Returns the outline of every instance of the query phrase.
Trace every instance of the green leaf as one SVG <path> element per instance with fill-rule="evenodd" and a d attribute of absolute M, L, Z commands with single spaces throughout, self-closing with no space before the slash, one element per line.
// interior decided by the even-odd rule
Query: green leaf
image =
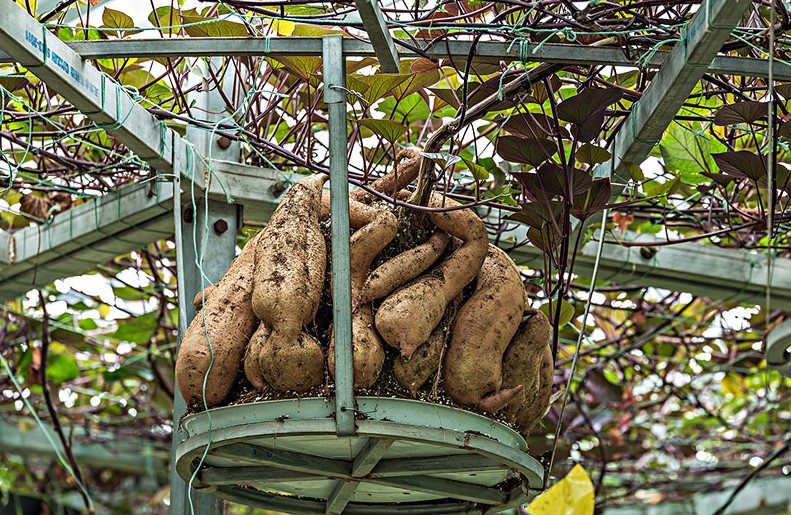
<path fill-rule="evenodd" d="M 142 32 L 140 29 L 134 30 L 135 26 L 133 18 L 122 12 L 105 6 L 102 16 L 103 27 L 122 29 L 133 29 L 131 30 L 118 30 L 117 33 L 118 37 L 122 37 Z"/>
<path fill-rule="evenodd" d="M 726 150 L 723 144 L 716 140 L 705 137 L 694 130 L 695 126 L 689 126 L 674 122 L 665 133 L 659 145 L 665 168 L 668 172 L 675 174 L 686 173 L 715 172 L 718 170 L 710 153 Z"/>
<path fill-rule="evenodd" d="M 314 56 L 279 56 L 275 58 L 266 58 L 270 63 L 275 62 L 280 64 L 296 76 L 305 81 L 309 82 L 314 75 L 321 69 L 322 63 L 321 58 Z"/>
<path fill-rule="evenodd" d="M 717 112 L 713 120 L 713 124 L 722 126 L 733 125 L 745 123 L 749 124 L 766 117 L 768 113 L 768 103 L 756 101 L 745 101 L 724 106 Z"/>
<path fill-rule="evenodd" d="M 560 312 L 559 327 L 562 328 L 572 320 L 575 314 L 575 309 L 570 303 L 565 300 L 561 300 Z M 556 302 L 552 303 L 552 311 L 550 314 L 550 304 L 546 303 L 540 306 L 539 308 L 547 317 L 550 322 L 554 324 L 555 318 L 555 310 L 557 310 L 557 306 Z"/>
<path fill-rule="evenodd" d="M 160 6 L 148 15 L 148 20 L 153 26 L 158 27 L 166 34 L 178 33 L 180 29 L 178 26 L 182 23 L 179 9 L 173 9 L 169 6 Z"/>
<path fill-rule="evenodd" d="M 632 180 L 639 183 L 645 181 L 645 177 L 642 169 L 639 164 L 629 161 L 620 160 L 626 168 Z"/>
<path fill-rule="evenodd" d="M 379 100 L 393 95 L 396 87 L 410 79 L 411 75 L 401 74 L 390 74 L 383 73 L 366 76 L 361 75 L 356 78 L 369 87 L 362 92 L 363 96 L 369 105 Z"/>
<path fill-rule="evenodd" d="M 467 159 L 463 159 L 463 161 L 472 174 L 474 178 L 478 181 L 483 181 L 489 178 L 489 171 L 485 167 L 478 164 L 472 161 Z"/>
<path fill-rule="evenodd" d="M 496 153 L 506 161 L 529 164 L 534 167 L 538 167 L 542 163 L 557 152 L 557 146 L 552 140 L 546 139 L 524 138 L 513 136 L 500 136 L 496 141 Z"/>
<path fill-rule="evenodd" d="M 157 329 L 158 325 L 158 317 L 156 311 L 135 317 L 119 321 L 119 328 L 112 334 L 112 338 L 119 340 L 142 344 L 147 343 Z"/>
<path fill-rule="evenodd" d="M 442 102 L 455 108 L 459 108 L 459 103 L 456 97 L 456 94 L 454 90 L 447 88 L 429 88 L 429 92 L 430 91 L 439 98 Z"/>
<path fill-rule="evenodd" d="M 385 139 L 391 144 L 395 143 L 406 133 L 407 127 L 400 123 L 391 120 L 381 119 L 366 118 L 359 121 L 360 125 L 368 128 L 377 135 Z"/>
<path fill-rule="evenodd" d="M 662 183 L 655 181 L 651 181 L 643 185 L 647 196 L 652 197 L 659 197 L 671 195 L 677 192 L 681 185 L 681 180 L 677 177 L 673 179 Z"/>
<path fill-rule="evenodd" d="M 396 121 L 402 121 L 407 124 L 425 121 L 431 114 L 428 104 L 425 101 L 417 92 L 399 101 L 392 97 L 387 98 L 380 102 L 376 110 L 389 116 Z"/>
<path fill-rule="evenodd" d="M 66 353 L 53 353 L 52 348 L 48 354 L 46 373 L 47 379 L 58 385 L 76 379 L 81 374 L 75 358 L 71 355 Z"/>
<path fill-rule="evenodd" d="M 589 143 L 585 143 L 578 148 L 575 154 L 577 161 L 591 165 L 591 166 L 608 161 L 611 157 L 611 153 L 605 149 L 598 146 L 593 145 Z"/>
<path fill-rule="evenodd" d="M 212 18 L 198 16 L 182 15 L 182 22 L 186 25 L 184 29 L 187 34 L 192 37 L 244 37 L 250 35 L 244 25 L 225 19 L 210 21 Z"/>

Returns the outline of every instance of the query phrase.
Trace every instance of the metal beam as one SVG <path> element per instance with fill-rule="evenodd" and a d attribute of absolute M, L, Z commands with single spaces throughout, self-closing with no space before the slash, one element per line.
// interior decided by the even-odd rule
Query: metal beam
<path fill-rule="evenodd" d="M 351 308 L 351 286 L 349 226 L 349 195 L 347 149 L 347 107 L 345 81 L 346 69 L 342 44 L 343 38 L 339 35 L 330 35 L 323 38 L 324 99 L 328 106 L 331 212 L 333 308 L 333 329 L 335 360 L 335 419 L 338 436 L 354 435 L 355 430 L 354 407 Z"/>
<path fill-rule="evenodd" d="M 84 273 L 118 256 L 143 247 L 155 241 L 172 236 L 173 184 L 166 182 L 150 182 L 125 186 L 110 194 L 89 201 L 53 217 L 51 223 L 26 228 L 13 233 L 0 233 L 0 300 L 10 299 L 23 294 L 33 288 L 48 284 L 57 279 Z"/>
<path fill-rule="evenodd" d="M 628 247 L 615 244 L 605 244 L 599 265 L 598 280 L 623 285 L 639 285 L 689 293 L 728 302 L 762 305 L 765 301 L 767 268 L 768 264 L 766 256 L 743 250 L 718 248 L 714 246 L 690 242 L 652 248 L 656 252 L 642 253 L 640 246 Z M 772 305 L 778 309 L 791 310 L 791 260 L 774 258 L 773 264 Z M 508 233 L 498 242 L 501 247 L 512 250 L 508 253 L 517 263 L 536 269 L 543 269 L 544 255 L 532 246 L 513 247 L 514 241 L 524 241 L 526 229 L 519 227 Z M 592 240 L 580 250 L 576 258 L 574 273 L 582 277 L 590 277 L 593 270 L 598 242 Z M 622 240 L 655 243 L 663 241 L 652 236 L 627 233 Z"/>
<path fill-rule="evenodd" d="M 165 127 L 164 122 L 157 120 L 135 101 L 129 92 L 104 73 L 100 72 L 16 4 L 12 2 L 0 2 L 0 46 L 19 63 L 44 81 L 99 126 L 105 129 L 139 157 L 158 170 L 164 172 L 172 172 L 172 155 L 173 141 L 181 138 L 175 132 Z"/>
<path fill-rule="evenodd" d="M 10 299 L 58 279 L 87 272 L 97 265 L 161 239 L 172 237 L 174 233 L 174 223 L 172 218 L 174 186 L 169 182 L 151 182 L 124 186 L 112 193 L 89 201 L 55 216 L 49 224 L 33 226 L 12 233 L 0 232 L 0 300 Z M 210 166 L 212 179 L 208 184 L 208 195 L 211 200 L 224 202 L 227 194 L 245 204 L 245 214 L 255 221 L 267 221 L 288 186 L 298 178 L 292 174 L 214 159 Z M 202 162 L 196 162 L 201 176 L 205 174 Z"/>
<path fill-rule="evenodd" d="M 321 38 L 270 38 L 268 42 L 262 38 L 185 38 L 81 41 L 71 41 L 64 43 L 84 59 L 123 58 L 207 57 L 212 56 L 268 56 L 273 57 L 295 55 L 321 56 Z M 527 62 L 544 62 L 579 65 L 610 65 L 622 67 L 633 67 L 660 68 L 667 60 L 672 52 L 664 51 L 656 52 L 644 60 L 639 56 L 629 59 L 620 48 L 547 43 L 539 47 L 527 48 L 525 54 L 520 56 L 520 46 L 515 44 L 483 41 L 478 43 L 473 58 L 474 62 L 497 62 L 505 59 L 518 60 L 524 57 Z M 724 56 L 716 56 L 707 67 L 707 73 L 718 74 L 768 78 L 769 63 L 765 60 Z M 426 46 L 423 51 L 432 57 L 458 61 L 466 60 L 473 43 L 466 41 L 449 41 Z M 375 57 L 376 53 L 372 45 L 362 41 L 346 38 L 343 42 L 344 55 L 351 57 Z M 776 80 L 791 80 L 791 65 L 781 62 L 774 62 L 774 76 Z M 0 51 L 0 63 L 15 61 L 7 53 Z M 402 47 L 400 52 L 404 57 L 415 58 L 417 54 Z"/>
<path fill-rule="evenodd" d="M 178 298 L 188 300 L 179 302 L 178 348 L 190 322 L 197 315 L 191 300 L 203 289 L 220 280 L 235 257 L 237 231 L 242 225 L 241 207 L 224 201 L 206 198 L 207 191 L 198 187 L 192 178 L 196 175 L 209 177 L 208 190 L 215 181 L 212 174 L 206 174 L 202 160 L 193 159 L 187 162 L 185 158 L 189 155 L 186 148 L 181 148 L 182 142 L 176 140 L 173 154 L 176 191 L 174 195 L 174 218 L 178 273 Z M 180 515 L 195 507 L 195 513 L 221 515 L 224 511 L 224 503 L 215 496 L 205 492 L 190 490 L 187 483 L 177 474 L 176 467 L 172 465 L 170 484 L 170 514 Z M 223 149 L 211 132 L 188 127 L 187 137 L 194 145 L 195 150 L 201 155 L 215 156 L 238 161 L 240 154 L 239 144 L 232 144 Z M 198 97 L 194 109 L 205 111 L 207 119 L 213 122 L 221 122 L 224 104 L 219 93 L 204 82 L 203 91 Z M 186 404 L 179 390 L 175 388 L 173 408 L 173 436 L 171 446 L 171 464 L 175 464 L 176 448 L 187 435 L 180 426 L 180 421 L 186 411 Z M 206 66 L 213 66 L 210 60 Z"/>
<path fill-rule="evenodd" d="M 399 57 L 392 37 L 388 29 L 377 0 L 355 0 L 355 3 L 379 62 L 382 71 L 388 73 L 399 73 Z"/>
<path fill-rule="evenodd" d="M 76 427 L 71 448 L 77 462 L 82 466 L 107 468 L 143 476 L 149 476 L 165 479 L 168 460 L 167 450 L 153 441 L 148 441 L 139 437 L 121 437 L 114 435 L 103 442 L 91 441 L 85 438 L 84 431 Z M 54 434 L 51 425 L 44 425 L 45 429 L 35 426 L 26 431 L 21 431 L 17 425 L 0 420 L 0 452 L 29 456 L 34 455 L 51 457 L 54 451 L 50 442 L 45 436 L 44 431 Z M 55 444 L 62 450 L 62 444 L 55 438 Z"/>
<path fill-rule="evenodd" d="M 676 44 L 667 60 L 657 73 L 638 102 L 632 104 L 631 113 L 624 121 L 609 147 L 612 158 L 597 167 L 594 173 L 599 176 L 607 176 L 620 187 L 612 189 L 616 197 L 629 181 L 626 163 L 641 163 L 661 138 L 665 130 L 676 115 L 678 111 L 740 20 L 745 9 L 751 2 L 747 0 L 706 0 L 682 32 L 682 40 Z"/>

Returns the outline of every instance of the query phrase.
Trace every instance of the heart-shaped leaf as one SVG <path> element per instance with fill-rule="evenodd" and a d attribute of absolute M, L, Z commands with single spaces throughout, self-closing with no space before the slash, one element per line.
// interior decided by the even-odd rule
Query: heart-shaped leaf
<path fill-rule="evenodd" d="M 611 194 L 611 188 L 609 179 L 605 178 L 593 179 L 590 188 L 586 191 L 575 195 L 572 204 L 571 214 L 582 221 L 592 214 L 602 209 L 608 204 Z"/>
<path fill-rule="evenodd" d="M 700 174 L 711 179 L 720 186 L 725 187 L 733 181 L 734 177 L 727 175 L 723 173 L 717 173 L 703 172 Z"/>
<path fill-rule="evenodd" d="M 738 178 L 747 178 L 756 182 L 762 178 L 767 174 L 767 169 L 766 162 L 764 157 L 749 151 L 744 150 L 740 151 L 731 151 L 711 155 L 722 172 Z"/>
<path fill-rule="evenodd" d="M 489 171 L 483 166 L 475 162 L 471 161 L 467 159 L 463 159 L 463 161 L 472 174 L 476 180 L 481 181 L 488 179 L 489 175 Z"/>
<path fill-rule="evenodd" d="M 768 112 L 768 104 L 757 101 L 745 101 L 723 106 L 717 113 L 713 120 L 714 124 L 722 126 L 746 123 L 752 123 L 767 116 Z"/>
<path fill-rule="evenodd" d="M 557 146 L 553 141 L 546 139 L 524 138 L 512 136 L 500 136 L 496 142 L 496 151 L 498 155 L 507 161 L 528 164 L 534 167 L 538 166 L 545 161 L 557 151 Z"/>
<path fill-rule="evenodd" d="M 622 90 L 616 89 L 586 88 L 576 95 L 561 102 L 557 107 L 558 117 L 575 125 L 575 131 L 578 139 L 583 142 L 591 141 L 599 132 L 603 126 L 606 107 L 619 100 L 622 96 Z"/>
<path fill-rule="evenodd" d="M 137 34 L 142 31 L 134 29 L 135 25 L 133 19 L 126 14 L 120 11 L 105 7 L 102 16 L 103 27 L 122 29 L 133 29 L 131 30 L 118 30 L 117 33 L 118 37 L 123 37 L 127 35 Z"/>
<path fill-rule="evenodd" d="M 356 78 L 368 85 L 368 89 L 362 94 L 369 105 L 376 101 L 391 95 L 398 86 L 411 79 L 413 75 L 405 74 L 398 74 L 381 73 L 367 76 L 361 75 Z"/>
<path fill-rule="evenodd" d="M 396 142 L 406 133 L 407 127 L 404 125 L 394 121 L 385 119 L 378 119 L 366 118 L 360 120 L 360 124 L 369 129 L 379 136 L 385 139 L 392 144 Z"/>
<path fill-rule="evenodd" d="M 446 88 L 430 88 L 428 89 L 446 104 L 456 108 L 460 105 L 456 97 L 456 93 L 452 89 Z"/>
<path fill-rule="evenodd" d="M 523 223 L 529 226 L 539 229 L 546 227 L 552 228 L 556 225 L 560 226 L 563 210 L 563 203 L 559 201 L 550 201 L 548 202 L 541 201 L 537 202 L 531 202 L 520 204 L 521 211 L 508 216 L 507 219 Z"/>
<path fill-rule="evenodd" d="M 590 143 L 585 143 L 578 148 L 575 154 L 577 161 L 591 165 L 591 166 L 608 161 L 611 157 L 611 153 L 605 149 Z"/>
<path fill-rule="evenodd" d="M 573 306 L 566 300 L 561 300 L 559 327 L 562 328 L 574 318 L 575 310 Z M 552 312 L 550 313 L 550 303 L 545 303 L 539 307 L 539 310 L 546 315 L 547 319 L 554 323 L 555 317 L 555 311 L 557 308 L 557 304 L 553 303 L 552 306 Z"/>
<path fill-rule="evenodd" d="M 503 124 L 503 128 L 511 134 L 527 138 L 534 138 L 543 139 L 556 133 L 553 119 L 546 115 L 538 113 L 522 113 L 513 115 Z M 563 127 L 559 127 L 561 135 L 568 136 L 568 131 Z"/>
<path fill-rule="evenodd" d="M 443 169 L 444 169 L 457 163 L 462 161 L 462 158 L 456 155 L 445 153 L 438 153 L 420 152 L 420 155 L 433 161 Z"/>

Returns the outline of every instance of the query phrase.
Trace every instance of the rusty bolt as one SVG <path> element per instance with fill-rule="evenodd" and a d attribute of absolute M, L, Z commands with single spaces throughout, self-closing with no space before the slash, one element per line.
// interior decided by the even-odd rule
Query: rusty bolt
<path fill-rule="evenodd" d="M 214 230 L 218 235 L 223 233 L 228 229 L 228 225 L 226 221 L 221 219 L 216 220 L 213 225 Z"/>
<path fill-rule="evenodd" d="M 225 149 L 229 148 L 231 144 L 231 140 L 227 137 L 222 135 L 217 138 L 217 143 L 220 148 L 224 150 Z"/>
<path fill-rule="evenodd" d="M 183 215 L 182 218 L 183 222 L 189 224 L 193 222 L 194 220 L 194 212 L 192 208 L 188 207 L 183 211 Z"/>
<path fill-rule="evenodd" d="M 284 181 L 275 181 L 270 187 L 270 192 L 276 197 L 282 194 L 288 187 L 288 182 Z"/>

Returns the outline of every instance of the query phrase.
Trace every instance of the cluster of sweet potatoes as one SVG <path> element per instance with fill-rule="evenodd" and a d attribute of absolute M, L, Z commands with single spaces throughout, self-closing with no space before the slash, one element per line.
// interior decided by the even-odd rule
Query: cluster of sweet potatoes
<path fill-rule="evenodd" d="M 351 272 L 353 371 L 355 388 L 374 387 L 386 367 L 396 381 L 414 396 L 433 377 L 452 401 L 490 413 L 498 412 L 526 433 L 543 415 L 549 403 L 553 372 L 549 321 L 539 312 L 530 310 L 518 268 L 502 250 L 490 244 L 485 227 L 476 214 L 438 193 L 431 196 L 429 207 L 434 208 L 423 215 L 403 217 L 389 205 L 375 202 L 371 194 L 361 189 L 350 194 L 350 258 Z M 177 382 L 187 404 L 217 406 L 227 397 L 241 369 L 255 389 L 270 388 L 278 392 L 306 393 L 334 376 L 334 340 L 320 335 L 312 323 L 320 307 L 328 266 L 327 247 L 320 223 L 329 216 L 329 196 L 321 191 L 327 176 L 313 175 L 295 184 L 285 196 L 266 228 L 251 239 L 219 283 L 199 294 L 195 301 L 198 313 L 183 336 L 176 367 Z M 402 151 L 396 169 L 371 185 L 374 189 L 394 198 L 416 178 L 421 158 L 417 149 Z M 416 244 L 401 234 L 420 224 L 426 237 Z"/>

